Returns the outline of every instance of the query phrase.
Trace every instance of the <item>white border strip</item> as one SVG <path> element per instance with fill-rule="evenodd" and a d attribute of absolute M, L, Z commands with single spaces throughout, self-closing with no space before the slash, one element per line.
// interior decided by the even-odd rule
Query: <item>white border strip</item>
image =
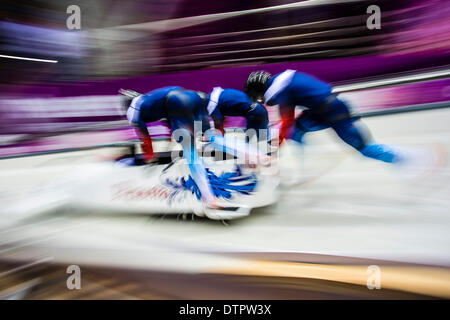
<path fill-rule="evenodd" d="M 21 60 L 32 61 L 39 62 L 54 63 L 58 63 L 58 61 L 56 60 L 39 59 L 35 58 L 31 58 L 15 56 L 4 55 L 0 55 L 0 58 L 5 58 Z"/>

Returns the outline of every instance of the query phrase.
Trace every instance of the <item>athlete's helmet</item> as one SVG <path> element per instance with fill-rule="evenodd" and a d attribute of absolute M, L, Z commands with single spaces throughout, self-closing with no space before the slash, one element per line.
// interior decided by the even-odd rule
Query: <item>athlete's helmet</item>
<path fill-rule="evenodd" d="M 122 107 L 126 110 L 130 106 L 131 102 L 134 98 L 139 96 L 143 94 L 137 92 L 133 90 L 127 89 L 120 89 L 119 92 L 122 96 Z"/>
<path fill-rule="evenodd" d="M 260 71 L 251 72 L 247 80 L 245 88 L 246 93 L 254 100 L 257 100 L 262 98 L 264 94 L 268 87 L 268 82 L 271 77 L 271 74 L 265 71 L 260 70 Z"/>

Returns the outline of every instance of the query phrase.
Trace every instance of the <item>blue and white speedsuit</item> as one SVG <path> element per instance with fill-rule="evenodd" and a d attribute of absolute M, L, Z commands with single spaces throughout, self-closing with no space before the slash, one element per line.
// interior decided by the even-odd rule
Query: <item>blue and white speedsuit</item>
<path fill-rule="evenodd" d="M 209 101 L 207 107 L 207 111 L 214 121 L 215 127 L 223 133 L 224 131 L 223 127 L 224 117 L 242 117 L 246 119 L 246 130 L 254 129 L 258 138 L 263 138 L 267 136 L 266 132 L 261 130 L 267 130 L 268 124 L 268 113 L 266 108 L 261 103 L 252 101 L 244 92 L 234 89 L 229 88 L 223 89 L 220 87 L 215 87 L 209 95 Z"/>
<path fill-rule="evenodd" d="M 293 70 L 287 70 L 271 77 L 268 82 L 268 86 L 264 96 L 267 105 L 279 105 L 282 126 L 280 132 L 280 143 L 286 138 L 292 138 L 292 129 L 295 123 L 297 130 L 294 138 L 300 142 L 304 133 L 328 128 L 332 128 L 342 140 L 367 157 L 390 163 L 400 161 L 399 157 L 390 146 L 374 143 L 368 131 L 362 124 L 358 117 L 351 116 L 349 106 L 332 93 L 332 89 L 330 85 L 307 74 Z M 294 118 L 296 105 L 307 108 L 298 119 Z"/>
<path fill-rule="evenodd" d="M 207 109 L 208 113 L 214 121 L 214 126 L 224 134 L 223 122 L 225 116 L 232 117 L 244 117 L 246 121 L 247 136 L 250 137 L 255 133 L 258 140 L 267 140 L 268 136 L 268 113 L 266 108 L 259 102 L 253 102 L 247 94 L 241 91 L 229 88 L 223 89 L 220 87 L 215 87 L 210 94 Z M 228 141 L 222 136 L 215 135 L 211 140 L 215 148 L 236 156 L 240 158 L 244 158 L 248 160 L 257 162 L 264 158 L 267 150 L 262 151 L 244 142 L 232 142 Z"/>
<path fill-rule="evenodd" d="M 173 86 L 157 89 L 133 99 L 127 111 L 127 118 L 132 125 L 136 126 L 139 135 L 143 143 L 143 151 L 147 154 L 147 159 L 153 157 L 153 151 L 151 139 L 147 128 L 146 123 L 160 120 L 164 118 L 168 120 L 173 135 L 176 141 L 182 144 L 183 150 L 183 156 L 188 160 L 188 164 L 193 178 L 200 190 L 203 199 L 210 203 L 214 198 L 213 193 L 209 183 L 204 165 L 195 148 L 194 129 L 194 121 L 201 121 L 203 126 L 203 131 L 209 124 L 206 109 L 207 100 L 205 95 L 201 93 Z"/>

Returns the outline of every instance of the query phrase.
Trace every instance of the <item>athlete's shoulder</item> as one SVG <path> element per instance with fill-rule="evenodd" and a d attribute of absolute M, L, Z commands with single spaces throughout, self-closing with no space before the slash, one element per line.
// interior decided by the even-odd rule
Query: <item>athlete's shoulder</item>
<path fill-rule="evenodd" d="M 277 103 L 273 100 L 282 92 L 289 87 L 297 71 L 289 69 L 281 73 L 275 75 L 271 77 L 268 84 L 268 88 L 265 93 L 265 97 L 266 103 L 267 101 L 269 105 Z"/>

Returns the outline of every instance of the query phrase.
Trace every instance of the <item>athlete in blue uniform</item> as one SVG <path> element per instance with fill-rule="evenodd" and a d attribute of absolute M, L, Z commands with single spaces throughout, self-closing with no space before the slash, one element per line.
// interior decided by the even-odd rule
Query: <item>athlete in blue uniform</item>
<path fill-rule="evenodd" d="M 268 114 L 267 110 L 261 103 L 252 101 L 249 96 L 243 92 L 238 90 L 228 88 L 224 89 L 220 87 L 215 87 L 210 94 L 207 109 L 208 113 L 214 121 L 214 127 L 219 130 L 224 134 L 223 122 L 225 116 L 232 117 L 244 117 L 246 120 L 247 138 L 255 134 L 259 141 L 267 140 L 268 134 L 267 130 L 268 126 Z M 232 154 L 241 159 L 246 159 L 249 164 L 253 162 L 259 163 L 265 165 L 271 160 L 266 156 L 267 150 L 260 150 L 244 142 L 232 141 L 227 141 L 223 136 L 215 135 L 209 137 L 214 147 L 227 153 Z"/>
<path fill-rule="evenodd" d="M 220 87 L 215 87 L 209 95 L 209 101 L 207 108 L 208 113 L 214 121 L 215 128 L 224 133 L 223 123 L 225 116 L 230 117 L 244 117 L 247 123 L 246 128 L 247 130 L 251 129 L 255 130 L 257 137 L 263 139 L 267 136 L 266 132 L 268 125 L 268 113 L 265 107 L 258 102 L 253 102 L 244 92 L 237 90 L 228 88 L 224 89 Z"/>
<path fill-rule="evenodd" d="M 287 70 L 273 76 L 264 71 L 257 71 L 250 74 L 247 80 L 246 87 L 247 94 L 255 100 L 265 100 L 266 105 L 279 105 L 279 109 L 282 123 L 280 131 L 280 144 L 287 138 L 291 138 L 294 124 L 297 128 L 296 140 L 301 140 L 303 133 L 328 128 L 332 128 L 341 139 L 367 157 L 391 163 L 398 162 L 401 158 L 390 146 L 374 143 L 367 129 L 358 118 L 351 115 L 348 106 L 333 93 L 330 85 L 307 74 L 291 70 Z M 307 108 L 298 119 L 295 119 L 295 106 L 302 106 Z"/>
<path fill-rule="evenodd" d="M 202 198 L 209 206 L 217 208 L 215 204 L 215 198 L 208 180 L 205 167 L 195 148 L 194 129 L 194 121 L 202 121 L 202 130 L 206 130 L 209 125 L 208 117 L 206 113 L 206 105 L 208 101 L 205 94 L 199 92 L 188 90 L 178 87 L 172 86 L 154 90 L 146 94 L 140 94 L 134 91 L 128 90 L 121 90 L 120 93 L 127 97 L 125 103 L 129 106 L 127 110 L 127 117 L 130 123 L 135 126 L 142 143 L 142 149 L 144 153 L 144 159 L 151 162 L 155 157 L 152 146 L 152 141 L 146 125 L 146 123 L 160 120 L 164 118 L 168 120 L 170 127 L 175 138 L 183 146 L 183 156 L 188 160 L 188 164 L 193 178 L 201 192 Z"/>

